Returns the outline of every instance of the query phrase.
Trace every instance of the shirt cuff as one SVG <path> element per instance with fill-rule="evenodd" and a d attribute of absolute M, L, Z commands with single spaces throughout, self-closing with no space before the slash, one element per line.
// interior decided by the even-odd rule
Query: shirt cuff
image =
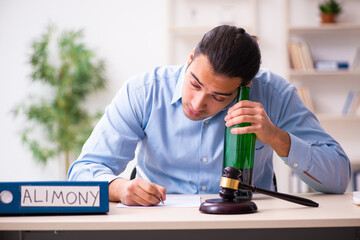
<path fill-rule="evenodd" d="M 281 157 L 279 156 L 293 171 L 298 172 L 303 172 L 308 170 L 310 164 L 311 158 L 311 145 L 305 141 L 289 133 L 291 144 L 289 153 L 288 157 Z"/>
<path fill-rule="evenodd" d="M 95 177 L 94 180 L 95 181 L 105 181 L 109 183 L 110 183 L 114 180 L 120 177 L 118 176 L 117 176 L 110 174 L 102 174 L 100 175 Z"/>

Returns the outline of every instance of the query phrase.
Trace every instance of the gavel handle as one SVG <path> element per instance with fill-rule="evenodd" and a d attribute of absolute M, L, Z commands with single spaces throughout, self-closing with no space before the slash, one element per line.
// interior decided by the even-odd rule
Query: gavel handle
<path fill-rule="evenodd" d="M 309 199 L 303 198 L 300 197 L 287 194 L 276 192 L 263 189 L 241 183 L 240 183 L 239 187 L 242 189 L 244 189 L 249 190 L 253 192 L 258 192 L 267 195 L 277 198 L 279 198 L 288 201 L 303 205 L 311 207 L 317 207 L 320 205 L 319 204 Z"/>

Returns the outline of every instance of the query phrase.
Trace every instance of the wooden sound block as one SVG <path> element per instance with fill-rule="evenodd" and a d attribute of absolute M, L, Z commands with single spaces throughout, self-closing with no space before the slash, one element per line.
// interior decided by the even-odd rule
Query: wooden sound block
<path fill-rule="evenodd" d="M 257 207 L 255 203 L 251 201 L 242 202 L 228 201 L 227 201 L 220 198 L 216 199 L 209 199 L 202 203 L 199 210 L 203 213 L 214 214 L 240 214 L 253 213 L 257 211 Z"/>

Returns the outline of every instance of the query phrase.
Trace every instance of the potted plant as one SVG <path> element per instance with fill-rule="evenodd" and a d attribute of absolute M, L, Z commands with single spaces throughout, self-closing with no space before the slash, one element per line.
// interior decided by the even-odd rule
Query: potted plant
<path fill-rule="evenodd" d="M 335 0 L 325 0 L 325 1 L 319 4 L 319 11 L 320 9 L 322 23 L 334 23 L 336 22 L 336 18 L 342 11 L 342 6 Z"/>
<path fill-rule="evenodd" d="M 100 113 L 91 114 L 83 106 L 83 102 L 90 93 L 105 88 L 106 80 L 104 76 L 105 71 L 104 62 L 96 59 L 94 52 L 88 49 L 82 41 L 83 35 L 82 31 L 64 31 L 58 35 L 55 26 L 50 26 L 44 34 L 32 44 L 32 52 L 30 56 L 29 63 L 32 68 L 30 77 L 32 81 L 45 85 L 47 90 L 28 98 L 22 103 L 16 106 L 13 113 L 16 117 L 20 112 L 27 121 L 25 127 L 22 132 L 22 142 L 29 147 L 35 160 L 37 160 L 45 164 L 48 160 L 56 156 L 65 158 L 65 170 L 67 173 L 70 163 L 70 158 L 80 152 L 82 146 L 90 134 L 92 130 L 94 123 L 99 117 Z"/>

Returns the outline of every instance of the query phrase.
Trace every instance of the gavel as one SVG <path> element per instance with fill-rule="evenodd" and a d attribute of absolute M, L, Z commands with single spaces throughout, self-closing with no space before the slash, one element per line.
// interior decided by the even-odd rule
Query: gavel
<path fill-rule="evenodd" d="M 220 188 L 219 194 L 221 198 L 225 201 L 233 201 L 236 197 L 236 195 L 239 189 L 248 190 L 252 192 L 257 192 L 274 197 L 299 204 L 311 207 L 318 207 L 319 204 L 311 200 L 304 198 L 287 194 L 271 191 L 263 189 L 250 185 L 244 184 L 241 180 L 240 175 L 241 177 L 241 170 L 230 166 L 224 168 L 222 178 L 220 184 Z"/>

